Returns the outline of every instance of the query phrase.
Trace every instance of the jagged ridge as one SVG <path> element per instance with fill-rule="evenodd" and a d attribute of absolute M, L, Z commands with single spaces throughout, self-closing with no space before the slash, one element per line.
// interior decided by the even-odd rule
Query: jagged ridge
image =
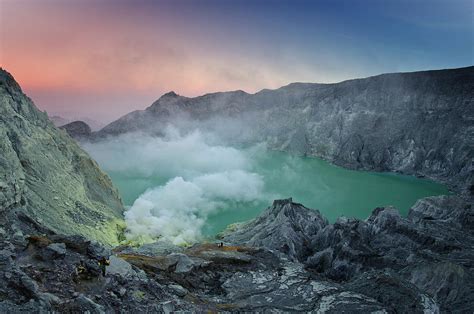
<path fill-rule="evenodd" d="M 474 66 L 459 69 L 387 74 L 333 84 L 296 83 L 274 90 L 264 90 L 252 95 L 239 91 L 209 94 L 193 98 L 189 98 L 170 93 L 163 96 L 144 111 L 135 111 L 110 124 L 95 135 L 99 137 L 137 131 L 160 133 L 167 123 L 189 119 L 192 123 L 186 124 L 212 130 L 229 141 L 244 143 L 266 142 L 270 148 L 323 158 L 336 164 L 349 168 L 382 171 L 393 171 L 429 177 L 448 184 L 454 189 L 469 194 L 473 190 L 474 150 L 472 143 L 474 136 Z"/>

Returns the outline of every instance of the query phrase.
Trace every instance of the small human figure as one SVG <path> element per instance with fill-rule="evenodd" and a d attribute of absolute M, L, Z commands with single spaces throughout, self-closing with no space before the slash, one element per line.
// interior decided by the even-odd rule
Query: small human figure
<path fill-rule="evenodd" d="M 110 265 L 110 261 L 105 258 L 106 257 L 102 257 L 100 258 L 98 263 L 101 270 L 103 276 L 105 277 L 106 273 L 106 267 Z"/>
<path fill-rule="evenodd" d="M 79 275 L 83 274 L 85 273 L 87 269 L 85 264 L 83 260 L 80 260 L 80 262 L 78 266 L 76 268 L 76 274 Z"/>
<path fill-rule="evenodd" d="M 220 242 L 218 245 L 219 248 L 223 248 L 224 245 L 223 242 Z"/>
<path fill-rule="evenodd" d="M 87 278 L 88 270 L 86 265 L 84 261 L 82 259 L 79 264 L 76 266 L 73 278 L 74 282 L 79 282 L 77 281 L 83 280 Z"/>

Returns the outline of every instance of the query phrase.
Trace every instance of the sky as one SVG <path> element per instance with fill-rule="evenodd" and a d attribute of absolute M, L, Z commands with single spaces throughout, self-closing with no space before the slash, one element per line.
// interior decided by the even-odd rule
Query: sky
<path fill-rule="evenodd" d="M 240 90 L 253 93 L 265 88 L 276 88 L 294 82 L 314 82 L 325 83 L 385 73 L 461 67 L 474 65 L 474 0 L 264 0 L 204 0 L 200 1 L 182 0 L 169 1 L 131 0 L 0 0 L 0 66 L 10 72 L 40 109 L 69 118 L 88 118 L 107 123 L 131 111 L 145 108 L 169 90 L 185 96 L 196 96 L 217 91 Z"/>

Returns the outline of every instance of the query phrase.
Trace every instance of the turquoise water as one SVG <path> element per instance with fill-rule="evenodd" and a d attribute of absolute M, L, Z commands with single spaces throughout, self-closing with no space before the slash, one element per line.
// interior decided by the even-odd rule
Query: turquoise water
<path fill-rule="evenodd" d="M 249 202 L 227 202 L 220 211 L 209 216 L 203 231 L 204 235 L 214 235 L 232 223 L 245 221 L 255 217 L 271 204 L 271 199 L 293 197 L 293 201 L 301 203 L 310 208 L 319 209 L 323 215 L 333 222 L 340 216 L 353 217 L 364 219 L 368 217 L 375 207 L 392 205 L 399 209 L 402 214 L 406 215 L 410 207 L 420 198 L 434 195 L 449 194 L 447 188 L 430 180 L 390 173 L 380 173 L 349 170 L 329 164 L 321 159 L 291 156 L 285 153 L 277 152 L 255 153 L 248 152 L 254 164 L 251 171 L 263 176 L 266 199 Z M 147 189 L 163 185 L 172 177 L 154 175 L 146 177 L 139 175 L 117 171 L 107 171 L 118 188 L 126 205 L 131 206 L 136 199 Z"/>

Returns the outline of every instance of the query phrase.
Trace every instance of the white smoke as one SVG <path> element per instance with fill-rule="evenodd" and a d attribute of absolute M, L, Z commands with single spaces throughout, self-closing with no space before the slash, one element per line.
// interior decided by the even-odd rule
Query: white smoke
<path fill-rule="evenodd" d="M 261 177 L 255 174 L 239 170 L 234 170 L 203 175 L 187 181 L 180 176 L 168 181 L 165 185 L 149 190 L 140 196 L 125 214 L 128 231 L 128 238 L 133 239 L 141 236 L 152 238 L 163 237 L 177 244 L 191 243 L 201 238 L 201 230 L 208 215 L 216 211 L 225 209 L 225 201 L 250 201 L 259 199 L 263 189 L 263 182 Z"/>
<path fill-rule="evenodd" d="M 182 136 L 175 128 L 168 128 L 164 137 L 160 138 L 142 134 L 128 134 L 96 143 L 87 143 L 83 145 L 106 170 L 140 175 L 144 177 L 155 176 L 171 178 L 166 184 L 148 190 L 138 197 L 125 214 L 127 226 L 127 238 L 131 240 L 148 241 L 159 238 L 164 238 L 176 244 L 194 243 L 202 237 L 201 230 L 210 214 L 226 209 L 228 202 L 250 202 L 264 199 L 264 185 L 262 176 L 252 172 L 252 160 L 243 151 L 230 147 L 209 144 L 208 137 L 197 131 Z"/>
<path fill-rule="evenodd" d="M 198 130 L 182 136 L 176 128 L 170 126 L 165 129 L 166 135 L 162 137 L 154 137 L 141 133 L 127 134 L 116 137 L 111 137 L 98 143 L 83 143 L 84 147 L 101 165 L 106 170 L 133 174 L 148 177 L 155 175 L 162 176 L 175 176 L 179 174 L 185 177 L 190 177 L 201 174 L 230 170 L 247 169 L 251 167 L 250 161 L 240 150 L 230 147 L 208 144 L 209 135 L 205 135 Z"/>

